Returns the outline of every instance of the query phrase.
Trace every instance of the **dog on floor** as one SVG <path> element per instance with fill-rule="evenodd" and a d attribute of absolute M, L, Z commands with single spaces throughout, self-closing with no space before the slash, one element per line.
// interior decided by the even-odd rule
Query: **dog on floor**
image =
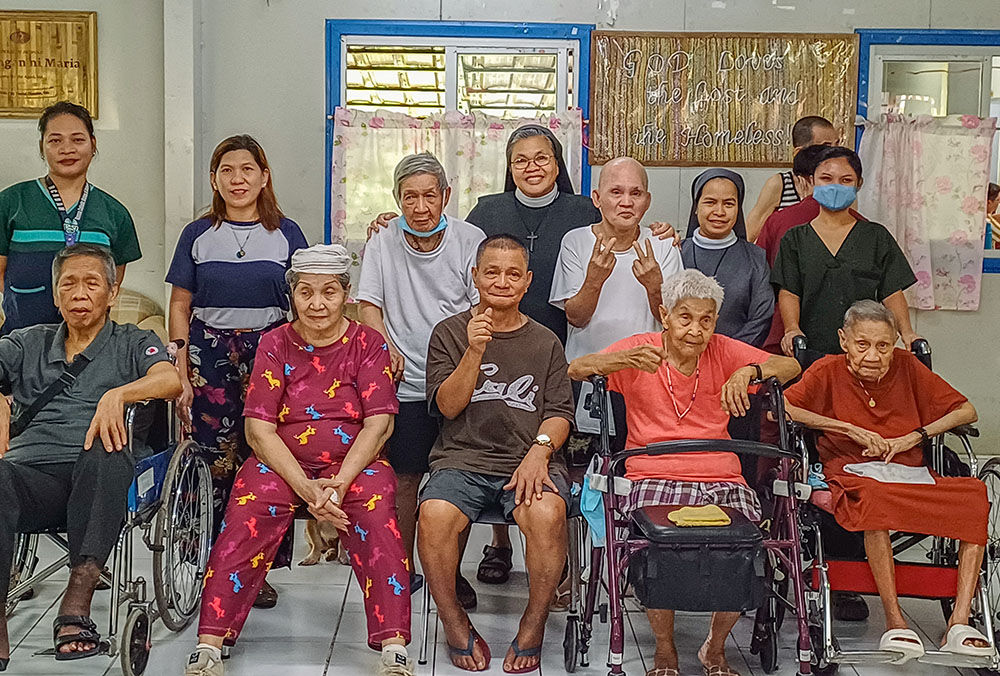
<path fill-rule="evenodd" d="M 335 526 L 327 522 L 320 522 L 314 519 L 310 519 L 306 522 L 305 531 L 305 536 L 310 548 L 308 555 L 298 564 L 302 566 L 316 565 L 321 559 L 329 562 L 336 560 L 343 565 L 350 565 L 348 553 L 340 540 L 339 533 Z"/>

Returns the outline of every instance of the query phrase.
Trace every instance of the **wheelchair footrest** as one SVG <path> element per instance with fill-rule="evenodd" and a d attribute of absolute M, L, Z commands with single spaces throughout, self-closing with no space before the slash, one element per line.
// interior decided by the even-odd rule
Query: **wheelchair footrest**
<path fill-rule="evenodd" d="M 954 598 L 957 593 L 957 569 L 929 564 L 911 563 L 901 563 L 897 561 L 895 565 L 896 585 L 898 596 L 905 597 L 931 599 Z M 872 595 L 878 595 L 877 587 L 867 561 L 835 561 L 827 561 L 827 573 L 832 591 L 849 592 Z M 812 583 L 814 588 L 819 589 L 819 569 L 814 567 L 812 571 Z"/>

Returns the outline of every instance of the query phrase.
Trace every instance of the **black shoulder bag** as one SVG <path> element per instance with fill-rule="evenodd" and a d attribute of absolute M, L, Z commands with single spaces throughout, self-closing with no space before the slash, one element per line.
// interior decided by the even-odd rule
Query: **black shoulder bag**
<path fill-rule="evenodd" d="M 78 355 L 71 364 L 66 367 L 62 374 L 45 389 L 32 404 L 22 411 L 10 422 L 10 438 L 12 439 L 24 432 L 37 413 L 65 389 L 73 384 L 82 372 L 91 362 Z"/>

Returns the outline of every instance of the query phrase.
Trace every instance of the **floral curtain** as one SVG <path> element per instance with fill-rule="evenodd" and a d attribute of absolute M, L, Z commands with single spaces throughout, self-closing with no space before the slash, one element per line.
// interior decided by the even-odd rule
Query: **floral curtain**
<path fill-rule="evenodd" d="M 879 121 L 866 123 L 860 150 L 865 176 L 865 185 L 859 196 L 859 210 L 868 218 L 885 225 L 894 236 L 909 260 L 918 281 L 906 294 L 910 306 L 918 309 L 977 310 L 979 306 L 984 246 L 986 190 L 989 179 L 992 142 L 996 129 L 996 119 L 954 115 L 945 117 L 884 115 Z"/>
<path fill-rule="evenodd" d="M 574 186 L 579 190 L 582 146 L 582 118 L 579 109 L 532 119 L 507 120 L 480 114 L 466 115 L 455 111 L 418 118 L 395 112 L 384 111 L 372 112 L 338 107 L 334 121 L 331 193 L 331 240 L 345 243 L 355 258 L 355 284 L 368 225 L 381 211 L 399 211 L 392 195 L 394 167 L 407 154 L 429 151 L 442 161 L 453 193 L 445 212 L 463 219 L 482 195 L 503 192 L 506 164 L 505 149 L 509 133 L 528 122 L 546 125 L 563 144 L 566 163 Z"/>

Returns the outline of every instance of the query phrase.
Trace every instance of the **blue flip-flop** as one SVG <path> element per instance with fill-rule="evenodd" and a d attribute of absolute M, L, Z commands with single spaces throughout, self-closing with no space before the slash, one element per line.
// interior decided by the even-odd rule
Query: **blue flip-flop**
<path fill-rule="evenodd" d="M 511 643 L 511 647 L 514 653 L 515 658 L 528 657 L 539 657 L 539 661 L 532 666 L 519 669 L 508 669 L 505 664 L 503 671 L 509 674 L 526 674 L 540 669 L 540 663 L 541 645 L 528 649 L 520 649 L 516 636 Z"/>
<path fill-rule="evenodd" d="M 485 659 L 485 664 L 482 670 L 488 669 L 491 658 L 491 654 L 488 645 L 482 637 L 476 630 L 470 622 L 469 625 L 469 631 L 468 646 L 465 648 L 456 648 L 449 644 L 446 645 L 450 656 L 457 657 L 474 657 L 474 647 L 478 644 Z M 467 671 L 481 671 L 477 669 L 463 669 Z"/>

